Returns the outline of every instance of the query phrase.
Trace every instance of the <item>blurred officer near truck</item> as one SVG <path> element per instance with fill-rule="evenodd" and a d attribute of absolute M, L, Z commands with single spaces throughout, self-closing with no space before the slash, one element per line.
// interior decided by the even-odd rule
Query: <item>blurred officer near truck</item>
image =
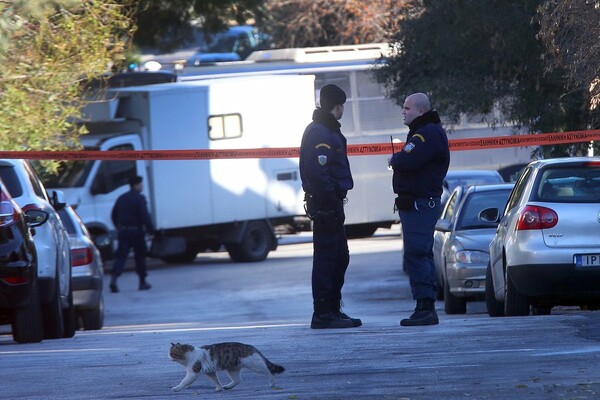
<path fill-rule="evenodd" d="M 360 319 L 351 318 L 341 311 L 341 292 L 347 268 L 349 264 L 349 251 L 344 225 L 345 218 L 344 205 L 347 191 L 353 188 L 353 181 L 347 156 L 347 141 L 340 129 L 341 125 L 338 121 L 342 118 L 346 96 L 345 92 L 336 85 L 327 84 L 320 91 L 320 107 L 313 112 L 312 121 L 306 128 L 302 139 L 300 151 L 300 173 L 305 197 L 307 214 L 313 222 L 313 261 L 312 278 L 313 312 L 311 328 L 316 329 L 344 328 L 357 327 L 363 325 Z"/>
<path fill-rule="evenodd" d="M 147 208 L 147 202 L 145 198 L 141 193 L 143 188 L 142 177 L 135 176 L 130 179 L 130 190 L 119 197 L 116 202 L 112 210 L 112 220 L 118 232 L 118 245 L 111 274 L 110 288 L 111 292 L 115 293 L 119 291 L 117 283 L 118 277 L 122 274 L 130 249 L 134 249 L 135 268 L 139 278 L 139 290 L 148 290 L 152 286 L 146 282 L 147 273 L 146 264 L 146 254 L 147 250 L 145 238 L 146 234 L 154 234 L 154 227 Z"/>
<path fill-rule="evenodd" d="M 393 189 L 397 196 L 395 203 L 398 210 L 401 223 L 404 247 L 403 257 L 404 269 L 409 274 L 412 295 L 416 302 L 415 312 L 408 318 L 401 320 L 401 326 L 411 326 L 434 325 L 440 323 L 435 309 L 436 287 L 436 277 L 433 256 L 434 229 L 441 212 L 441 197 L 443 190 L 443 182 L 448 170 L 450 159 L 448 139 L 437 112 L 431 109 L 429 98 L 424 93 L 414 93 L 406 98 L 403 107 L 404 124 L 410 128 L 404 147 L 390 158 L 389 164 L 393 169 Z"/>

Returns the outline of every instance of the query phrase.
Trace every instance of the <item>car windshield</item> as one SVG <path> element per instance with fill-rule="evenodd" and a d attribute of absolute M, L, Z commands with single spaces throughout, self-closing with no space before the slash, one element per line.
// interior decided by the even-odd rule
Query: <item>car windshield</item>
<path fill-rule="evenodd" d="M 600 202 L 600 168 L 596 167 L 582 166 L 574 167 L 552 167 L 544 170 L 538 182 L 537 190 L 535 192 L 539 201 L 543 201 L 569 203 L 578 203 L 587 202 L 596 203 Z"/>
<path fill-rule="evenodd" d="M 487 208 L 498 208 L 499 210 L 503 210 L 512 189 L 504 189 L 502 190 L 498 190 L 477 192 L 473 192 L 465 199 L 465 203 L 462 208 L 457 224 L 456 230 L 477 229 L 493 228 L 497 226 L 497 223 L 491 222 L 487 222 L 480 220 L 479 216 L 480 212 Z"/>

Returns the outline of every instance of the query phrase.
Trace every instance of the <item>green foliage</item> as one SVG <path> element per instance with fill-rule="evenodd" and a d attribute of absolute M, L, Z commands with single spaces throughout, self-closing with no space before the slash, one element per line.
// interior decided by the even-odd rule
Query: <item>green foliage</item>
<path fill-rule="evenodd" d="M 533 21 L 541 0 L 411 0 L 411 6 L 405 12 L 405 19 L 394 38 L 398 50 L 377 73 L 378 81 L 385 83 L 389 96 L 401 105 L 406 95 L 418 91 L 428 93 L 438 111 L 456 121 L 461 114 L 487 114 L 498 107 L 503 119 L 484 121 L 493 124 L 514 124 L 517 129 L 534 133 L 584 129 L 589 116 L 582 93 L 566 91 L 561 70 L 546 71 L 542 55 L 546 50 L 536 38 L 539 28 Z"/>
<path fill-rule="evenodd" d="M 190 22 L 197 21 L 207 35 L 225 30 L 230 22 L 234 21 L 240 24 L 245 24 L 262 10 L 264 0 L 174 0 L 170 1 L 158 0 L 140 0 L 133 3 L 128 0 L 119 0 L 123 3 L 129 3 L 128 8 L 134 16 L 138 29 L 134 37 L 134 43 L 140 47 L 156 47 L 164 52 L 173 50 L 193 41 L 193 26 Z"/>
<path fill-rule="evenodd" d="M 78 147 L 78 135 L 84 131 L 76 122 L 81 116 L 82 99 L 81 94 L 82 82 L 98 77 L 110 70 L 112 64 L 123 59 L 128 37 L 132 32 L 130 19 L 122 13 L 123 9 L 112 0 L 83 2 L 63 1 L 24 1 L 14 2 L 7 6 L 0 5 L 3 46 L 0 52 L 0 116 L 0 148 L 7 150 L 28 150 L 33 149 L 54 150 Z"/>

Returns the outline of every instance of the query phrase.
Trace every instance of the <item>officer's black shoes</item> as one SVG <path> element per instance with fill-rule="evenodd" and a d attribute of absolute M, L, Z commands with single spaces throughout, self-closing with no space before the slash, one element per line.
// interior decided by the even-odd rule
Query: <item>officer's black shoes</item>
<path fill-rule="evenodd" d="M 318 314 L 314 312 L 311 323 L 311 329 L 330 329 L 349 328 L 356 327 L 362 325 L 362 322 L 359 320 L 354 320 L 349 318 L 342 318 L 339 312 L 330 311 L 323 313 Z M 356 325 L 354 321 L 358 321 L 361 325 Z"/>
<path fill-rule="evenodd" d="M 114 293 L 118 293 L 119 291 L 117 284 L 117 280 L 115 277 L 111 277 L 111 280 L 109 286 L 111 292 Z"/>
<path fill-rule="evenodd" d="M 339 312 L 338 310 L 338 314 L 342 319 L 349 320 L 352 322 L 354 327 L 357 327 L 362 326 L 362 322 L 360 319 L 354 318 L 349 317 L 349 316 L 340 310 Z"/>
<path fill-rule="evenodd" d="M 409 318 L 401 320 L 400 325 L 403 326 L 420 326 L 435 325 L 439 324 L 439 321 L 437 313 L 435 309 L 435 301 L 432 299 L 417 299 L 417 305 L 414 312 Z"/>
<path fill-rule="evenodd" d="M 152 286 L 146 282 L 144 281 L 142 282 L 140 282 L 138 290 L 139 289 L 140 291 L 144 290 L 148 290 L 151 289 Z"/>

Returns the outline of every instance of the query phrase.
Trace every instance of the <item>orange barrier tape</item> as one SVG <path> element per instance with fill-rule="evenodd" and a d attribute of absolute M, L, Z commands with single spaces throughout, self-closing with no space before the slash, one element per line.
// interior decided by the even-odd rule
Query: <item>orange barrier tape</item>
<path fill-rule="evenodd" d="M 90 151 L 86 150 L 72 151 L 0 151 L 0 158 L 15 159 L 19 158 L 43 160 L 197 160 L 220 159 L 269 158 L 293 158 L 299 156 L 299 147 L 290 147 L 288 148 L 269 148 L 209 150 L 202 149 L 194 150 L 141 150 L 119 151 Z M 507 147 L 536 146 L 554 144 L 584 142 L 596 140 L 600 140 L 600 130 L 588 130 L 557 133 L 517 135 L 449 140 L 451 151 L 477 150 Z M 375 143 L 373 144 L 354 144 L 348 145 L 348 156 L 373 155 L 388 155 L 392 153 L 392 143 Z M 394 151 L 398 151 L 403 147 L 403 143 L 394 143 Z"/>

